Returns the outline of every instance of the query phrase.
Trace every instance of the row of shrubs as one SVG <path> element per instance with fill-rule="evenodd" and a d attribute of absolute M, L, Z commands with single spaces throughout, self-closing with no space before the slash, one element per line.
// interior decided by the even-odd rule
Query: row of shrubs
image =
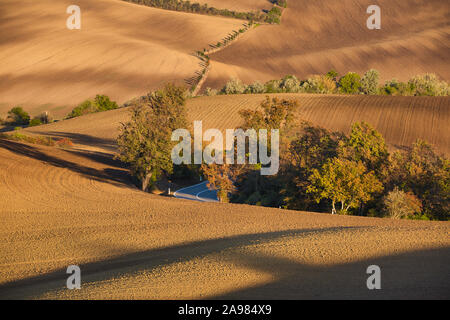
<path fill-rule="evenodd" d="M 221 16 L 230 17 L 244 20 L 262 22 L 273 24 L 275 23 L 280 24 L 282 11 L 278 6 L 283 7 L 287 7 L 286 0 L 281 0 L 271 1 L 274 3 L 274 7 L 270 10 L 265 12 L 241 12 L 225 9 L 218 9 L 213 7 L 209 7 L 206 3 L 202 5 L 194 2 L 179 0 L 123 0 L 125 1 L 141 5 L 160 8 L 168 10 L 185 12 Z"/>
<path fill-rule="evenodd" d="M 324 75 L 314 75 L 305 80 L 299 80 L 295 75 L 289 75 L 279 80 L 271 80 L 265 83 L 258 81 L 248 85 L 237 79 L 232 79 L 226 83 L 224 87 L 220 90 L 208 88 L 205 91 L 205 95 L 211 96 L 219 94 L 247 94 L 270 93 L 307 93 L 330 94 L 336 93 L 347 94 L 386 95 L 419 96 L 448 96 L 450 91 L 448 83 L 444 81 L 439 80 L 435 74 L 418 75 L 412 78 L 407 82 L 401 82 L 395 79 L 389 80 L 385 84 L 380 86 L 379 81 L 379 71 L 371 69 L 361 77 L 358 73 L 350 72 L 340 77 L 338 73 L 333 70 Z"/>

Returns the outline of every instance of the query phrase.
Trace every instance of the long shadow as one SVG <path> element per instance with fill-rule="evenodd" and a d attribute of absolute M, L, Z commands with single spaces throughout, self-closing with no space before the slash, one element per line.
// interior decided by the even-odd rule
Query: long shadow
<path fill-rule="evenodd" d="M 118 186 L 131 185 L 130 177 L 127 171 L 123 170 L 110 169 L 100 170 L 80 165 L 79 164 L 51 156 L 40 151 L 33 147 L 23 144 L 0 139 L 0 148 L 3 148 L 17 154 L 42 161 L 55 167 L 66 168 L 74 172 L 81 174 L 86 177 L 98 181 L 111 183 Z"/>
<path fill-rule="evenodd" d="M 116 152 L 117 146 L 116 142 L 112 139 L 108 139 L 100 138 L 89 135 L 81 134 L 77 133 L 73 133 L 54 131 L 47 131 L 43 132 L 39 132 L 39 134 L 56 138 L 67 138 L 71 139 L 74 143 L 84 145 L 89 145 L 102 148 Z"/>
<path fill-rule="evenodd" d="M 239 235 L 225 238 L 197 241 L 179 245 L 157 249 L 136 252 L 97 262 L 83 264 L 79 264 L 82 276 L 82 281 L 84 284 L 101 280 L 112 279 L 117 278 L 121 275 L 128 272 L 133 273 L 144 270 L 149 271 L 158 267 L 167 265 L 178 262 L 188 261 L 198 257 L 202 257 L 231 248 L 235 248 L 255 243 L 259 244 L 275 240 L 284 237 L 294 237 L 303 236 L 312 233 L 336 232 L 351 229 L 355 229 L 357 227 L 336 227 L 332 228 L 312 229 L 296 229 L 283 231 L 251 234 Z M 0 285 L 0 299 L 25 299 L 39 296 L 44 293 L 59 289 L 64 289 L 67 276 L 65 268 L 50 273 L 11 282 Z M 72 262 L 77 265 L 77 260 Z M 31 297 L 29 292 L 33 292 Z"/>
<path fill-rule="evenodd" d="M 378 257 L 359 261 L 328 266 L 307 265 L 287 259 L 259 254 L 244 254 L 234 255 L 235 263 L 255 270 L 273 274 L 276 269 L 276 280 L 272 282 L 237 290 L 208 298 L 212 299 L 247 299 L 268 300 L 282 299 L 286 300 L 303 299 L 440 299 L 450 299 L 450 247 L 437 249 L 421 250 L 401 254 Z M 371 265 L 378 265 L 381 270 L 381 289 L 368 290 L 367 280 L 371 274 L 367 274 L 367 268 Z"/>

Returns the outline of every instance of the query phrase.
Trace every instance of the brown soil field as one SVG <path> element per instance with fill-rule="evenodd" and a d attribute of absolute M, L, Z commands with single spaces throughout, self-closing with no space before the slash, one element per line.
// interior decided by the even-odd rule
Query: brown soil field
<path fill-rule="evenodd" d="M 390 146 L 396 148 L 408 147 L 419 138 L 427 141 L 433 144 L 439 152 L 449 155 L 450 151 L 449 143 L 450 129 L 450 97 L 410 97 L 376 96 L 357 96 L 300 94 L 278 94 L 269 96 L 275 96 L 298 100 L 300 105 L 298 118 L 302 119 L 335 131 L 349 132 L 352 123 L 359 121 L 365 121 L 373 125 L 383 135 Z M 123 108 L 58 122 L 42 126 L 27 128 L 25 132 L 56 137 L 69 137 L 77 144 L 87 146 L 92 150 L 110 152 L 115 149 L 114 142 L 121 122 L 127 121 L 128 117 L 127 109 Z M 216 128 L 223 130 L 235 128 L 241 124 L 241 118 L 237 111 L 247 108 L 257 108 L 267 95 L 231 95 L 227 96 L 203 97 L 188 100 L 187 107 L 190 121 L 203 120 L 203 129 Z"/>
<path fill-rule="evenodd" d="M 450 24 L 450 13 L 447 3 L 439 0 L 419 1 L 401 0 L 397 1 L 381 0 L 375 2 L 381 9 L 381 30 L 370 30 L 365 26 L 369 15 L 365 10 L 374 2 L 369 0 L 347 0 L 331 2 L 326 0 L 309 1 L 305 0 L 297 0 L 288 2 L 288 8 L 284 11 L 281 25 L 263 25 L 244 35 L 242 39 L 223 50 L 212 55 L 212 68 L 204 87 L 220 88 L 231 78 L 238 78 L 248 83 L 258 80 L 263 81 L 280 78 L 288 74 L 294 74 L 303 79 L 312 74 L 323 74 L 332 69 L 337 70 L 341 75 L 350 71 L 363 73 L 372 67 L 380 71 L 382 80 L 394 78 L 405 81 L 414 75 L 433 72 L 445 80 L 450 80 L 450 69 L 448 63 L 450 56 L 449 44 Z"/>
<path fill-rule="evenodd" d="M 257 11 L 258 12 L 264 9 L 271 9 L 272 5 L 269 0 L 196 0 L 190 2 L 196 2 L 202 4 L 208 4 L 209 7 L 214 7 L 218 9 L 227 9 L 242 12 L 253 12 Z"/>
<path fill-rule="evenodd" d="M 345 299 L 364 298 L 448 299 L 450 290 L 448 267 L 450 260 L 450 223 L 434 222 L 381 219 L 300 212 L 242 205 L 201 203 L 148 194 L 139 191 L 131 185 L 127 172 L 105 154 L 100 153 L 23 144 L 0 140 L 0 271 L 0 299 L 41 299 L 149 299 L 250 298 L 254 299 L 341 298 Z M 65 289 L 67 265 L 80 265 L 82 286 L 80 291 Z M 368 290 L 366 268 L 374 264 L 381 267 L 382 290 Z"/>
<path fill-rule="evenodd" d="M 81 30 L 70 30 L 65 26 L 68 15 L 65 10 L 74 1 L 64 0 L 55 2 L 50 0 L 6 0 L 0 2 L 0 28 L 2 32 L 0 39 L 0 117 L 4 117 L 9 109 L 17 105 L 22 105 L 27 112 L 36 115 L 43 111 L 49 111 L 57 117 L 66 116 L 74 106 L 88 98 L 93 98 L 97 94 L 104 94 L 121 103 L 161 86 L 164 82 L 173 81 L 180 83 L 194 75 L 200 68 L 198 59 L 192 53 L 220 40 L 232 30 L 238 29 L 244 22 L 240 20 L 168 11 L 136 5 L 117 0 L 80 0 L 75 3 L 81 7 Z"/>

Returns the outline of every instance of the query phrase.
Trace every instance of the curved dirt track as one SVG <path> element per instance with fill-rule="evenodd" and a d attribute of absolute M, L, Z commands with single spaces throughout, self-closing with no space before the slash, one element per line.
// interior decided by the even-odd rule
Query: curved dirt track
<path fill-rule="evenodd" d="M 59 298 L 69 299 L 92 298 L 154 299 L 251 298 L 255 299 L 304 298 L 430 298 L 449 299 L 448 266 L 450 259 L 449 222 L 402 221 L 309 213 L 248 206 L 194 202 L 142 193 L 132 186 L 125 171 L 103 154 L 30 145 L 0 140 L 0 218 L 0 298 Z M 366 287 L 366 267 L 377 263 L 382 269 L 382 291 L 369 291 Z M 65 287 L 67 265 L 78 264 L 82 271 L 82 289 L 68 291 Z"/>
<path fill-rule="evenodd" d="M 298 99 L 300 107 L 298 117 L 324 127 L 330 130 L 349 132 L 352 123 L 359 121 L 365 121 L 371 124 L 381 132 L 390 146 L 396 148 L 408 147 L 419 138 L 432 143 L 440 153 L 450 154 L 449 140 L 450 132 L 450 97 L 403 97 L 381 96 L 357 96 L 298 94 L 279 94 L 275 96 L 291 99 Z M 25 129 L 26 132 L 57 137 L 69 137 L 77 144 L 86 146 L 92 150 L 111 152 L 115 150 L 115 141 L 120 123 L 128 120 L 128 113 L 126 108 L 104 112 L 42 126 Z M 240 125 L 242 120 L 237 111 L 247 108 L 257 108 L 267 95 L 232 95 L 228 96 L 202 97 L 188 100 L 187 108 L 190 121 L 203 120 L 203 129 L 216 128 L 222 130 L 235 128 Z"/>
<path fill-rule="evenodd" d="M 104 94 L 121 103 L 159 87 L 165 82 L 172 81 L 183 84 L 185 79 L 192 77 L 199 68 L 197 59 L 192 53 L 220 40 L 232 30 L 238 29 L 242 24 L 240 20 L 169 11 L 131 4 L 120 0 L 80 0 L 75 2 L 81 8 L 81 30 L 67 30 L 66 21 L 69 16 L 66 12 L 66 8 L 74 3 L 69 0 L 54 1 L 48 0 L 5 0 L 0 2 L 0 28 L 2 32 L 0 39 L 0 59 L 2 63 L 0 71 L 0 115 L 3 119 L 6 112 L 16 105 L 21 105 L 34 116 L 44 111 L 49 111 L 58 118 L 67 115 L 73 107 L 88 98 L 93 98 L 97 94 Z"/>
<path fill-rule="evenodd" d="M 435 73 L 445 80 L 450 80 L 449 57 L 450 29 L 449 20 L 450 14 L 448 6 L 445 1 L 435 0 L 400 0 L 396 1 L 380 0 L 375 3 L 369 0 L 316 1 L 296 0 L 288 2 L 288 8 L 284 11 L 281 25 L 263 25 L 245 35 L 241 41 L 211 56 L 211 69 L 205 87 L 221 88 L 225 82 L 234 77 L 249 83 L 256 80 L 265 81 L 272 79 L 278 79 L 288 74 L 293 74 L 303 79 L 312 74 L 323 74 L 334 68 L 341 74 L 351 71 L 362 74 L 372 67 L 380 71 L 382 80 L 394 78 L 404 81 L 417 74 Z M 381 7 L 381 30 L 369 30 L 366 26 L 366 21 L 369 16 L 365 11 L 372 3 Z"/>

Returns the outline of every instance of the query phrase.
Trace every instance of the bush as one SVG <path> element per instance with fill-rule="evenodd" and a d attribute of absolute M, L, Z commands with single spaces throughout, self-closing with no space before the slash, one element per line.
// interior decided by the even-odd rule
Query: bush
<path fill-rule="evenodd" d="M 336 83 L 338 76 L 339 78 L 339 76 L 338 72 L 333 69 L 326 73 L 328 74 L 324 75 L 331 79 L 335 81 Z"/>
<path fill-rule="evenodd" d="M 361 92 L 367 95 L 373 95 L 377 94 L 379 82 L 379 73 L 378 71 L 374 69 L 370 69 L 370 70 L 366 72 L 361 80 Z"/>
<path fill-rule="evenodd" d="M 29 122 L 29 126 L 37 126 L 42 124 L 41 120 L 38 118 L 34 118 Z"/>
<path fill-rule="evenodd" d="M 67 117 L 68 119 L 88 114 L 93 113 L 110 110 L 119 108 L 116 102 L 110 100 L 108 96 L 102 95 L 97 95 L 94 100 L 86 100 L 76 107 L 72 111 Z"/>
<path fill-rule="evenodd" d="M 277 93 L 282 92 L 281 85 L 281 80 L 270 80 L 264 84 L 265 88 L 265 93 Z"/>
<path fill-rule="evenodd" d="M 310 93 L 329 94 L 334 93 L 336 89 L 336 85 L 334 81 L 330 77 L 326 76 L 316 75 L 312 75 L 308 80 L 303 83 L 302 87 L 304 91 Z"/>
<path fill-rule="evenodd" d="M 230 79 L 232 80 L 228 81 L 222 90 L 225 94 L 241 94 L 245 92 L 246 87 L 244 83 L 238 79 Z"/>
<path fill-rule="evenodd" d="M 283 92 L 292 93 L 296 93 L 300 91 L 301 89 L 300 82 L 296 77 L 292 75 L 288 75 L 282 79 L 280 84 L 280 88 Z"/>
<path fill-rule="evenodd" d="M 264 93 L 265 89 L 265 85 L 258 81 L 255 81 L 255 82 L 247 86 L 244 93 L 251 94 L 257 94 Z"/>
<path fill-rule="evenodd" d="M 24 111 L 21 107 L 13 107 L 8 113 L 8 118 L 11 119 L 12 124 L 17 125 L 28 125 L 30 121 L 30 117 L 28 113 Z"/>
<path fill-rule="evenodd" d="M 408 84 L 413 90 L 415 96 L 445 96 L 449 95 L 449 89 L 448 84 L 444 81 L 440 81 L 435 74 L 427 74 L 421 75 L 416 76 L 409 80 Z"/>
<path fill-rule="evenodd" d="M 210 88 L 211 87 L 207 87 L 205 91 L 205 95 L 208 96 L 216 96 L 218 94 L 218 90 Z"/>
<path fill-rule="evenodd" d="M 359 93 L 359 90 L 361 86 L 361 78 L 358 73 L 350 72 L 344 76 L 340 78 L 339 83 L 339 90 L 341 93 L 348 94 L 355 94 Z"/>
<path fill-rule="evenodd" d="M 420 215 L 422 208 L 421 202 L 415 195 L 411 193 L 406 193 L 396 187 L 393 191 L 389 192 L 385 197 L 383 202 L 384 204 L 385 215 L 391 218 L 395 219 L 399 219 L 411 217 L 416 214 Z"/>

